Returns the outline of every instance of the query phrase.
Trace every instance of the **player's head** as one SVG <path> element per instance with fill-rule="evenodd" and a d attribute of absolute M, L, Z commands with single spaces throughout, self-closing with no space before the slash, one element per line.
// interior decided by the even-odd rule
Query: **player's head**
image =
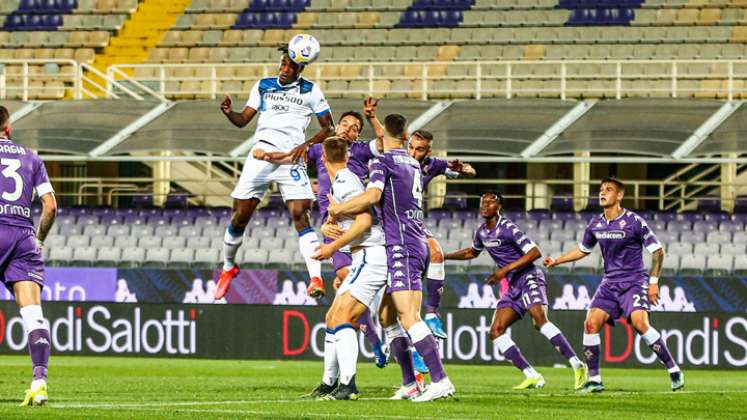
<path fill-rule="evenodd" d="M 613 177 L 602 179 L 599 192 L 599 200 L 600 206 L 604 209 L 619 205 L 623 201 L 625 187 L 623 182 Z"/>
<path fill-rule="evenodd" d="M 4 136 L 9 138 L 11 133 L 11 128 L 10 115 L 8 111 L 4 106 L 0 106 L 0 135 L 4 135 Z"/>
<path fill-rule="evenodd" d="M 333 136 L 324 140 L 322 147 L 323 151 L 322 156 L 322 160 L 328 172 L 330 172 L 330 167 L 338 168 L 346 165 L 348 160 L 348 143 L 346 139 L 337 136 Z"/>
<path fill-rule="evenodd" d="M 278 79 L 281 84 L 288 84 L 296 81 L 304 69 L 305 66 L 295 63 L 289 56 L 287 47 L 282 47 L 278 49 L 281 53 L 280 63 L 279 68 Z"/>
<path fill-rule="evenodd" d="M 486 219 L 490 219 L 496 217 L 499 213 L 502 207 L 502 195 L 499 193 L 490 191 L 485 193 L 481 196 L 480 207 L 480 215 Z"/>
<path fill-rule="evenodd" d="M 413 132 L 409 139 L 408 148 L 408 154 L 415 159 L 420 162 L 431 154 L 431 146 L 433 138 L 433 135 L 428 131 L 420 129 Z"/>
<path fill-rule="evenodd" d="M 390 114 L 385 117 L 384 124 L 385 132 L 386 136 L 399 141 L 403 143 L 407 140 L 407 118 L 400 114 Z"/>
<path fill-rule="evenodd" d="M 357 141 L 363 128 L 364 121 L 362 115 L 359 113 L 351 110 L 342 114 L 335 129 L 335 135 L 344 138 L 350 142 Z"/>

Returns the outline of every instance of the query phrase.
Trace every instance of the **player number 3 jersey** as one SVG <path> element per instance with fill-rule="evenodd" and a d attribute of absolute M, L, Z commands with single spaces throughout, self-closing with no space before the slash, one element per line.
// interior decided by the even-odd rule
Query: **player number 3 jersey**
<path fill-rule="evenodd" d="M 252 88 L 246 106 L 257 110 L 260 114 L 254 136 L 255 140 L 263 140 L 272 144 L 282 151 L 288 151 L 305 142 L 305 132 L 313 115 L 320 117 L 331 112 L 329 105 L 318 85 L 302 78 L 288 85 L 281 85 L 276 77 L 260 79 Z"/>
<path fill-rule="evenodd" d="M 32 151 L 24 147 L 17 145 L 8 139 L 0 138 L 0 224 L 34 229 L 34 225 L 31 210 L 35 189 L 38 196 L 54 192 L 42 160 Z"/>

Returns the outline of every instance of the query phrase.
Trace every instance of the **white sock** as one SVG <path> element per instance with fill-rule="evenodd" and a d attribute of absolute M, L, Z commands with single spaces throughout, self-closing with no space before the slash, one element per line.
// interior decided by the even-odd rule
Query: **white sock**
<path fill-rule="evenodd" d="M 428 312 L 430 313 L 428 313 L 425 314 L 425 319 L 427 320 L 435 318 L 438 318 L 437 314 Z"/>
<path fill-rule="evenodd" d="M 33 380 L 30 386 L 31 391 L 35 391 L 39 389 L 42 385 L 46 385 L 46 381 L 43 379 L 35 379 L 37 380 Z"/>
<path fill-rule="evenodd" d="M 552 340 L 557 335 L 562 334 L 558 327 L 551 322 L 546 322 L 540 329 L 540 333 L 544 335 L 548 340 Z M 568 360 L 573 369 L 578 369 L 584 366 L 579 357 L 574 356 L 568 359 Z"/>
<path fill-rule="evenodd" d="M 430 335 L 432 335 L 430 330 L 425 322 L 419 321 L 412 325 L 408 331 L 407 331 L 410 336 L 412 343 L 418 343 L 425 339 Z"/>
<path fill-rule="evenodd" d="M 386 344 L 390 345 L 393 340 L 398 337 L 404 337 L 406 336 L 404 331 L 398 323 L 396 323 L 390 326 L 383 327 Z"/>
<path fill-rule="evenodd" d="M 25 326 L 26 330 L 26 334 L 38 329 L 48 329 L 47 322 L 43 317 L 43 313 L 41 305 L 29 305 L 19 309 L 19 311 Z"/>
<path fill-rule="evenodd" d="M 320 243 L 317 235 L 313 228 L 309 227 L 299 232 L 299 249 L 305 261 L 310 278 L 317 277 L 321 278 L 321 262 L 312 258 L 316 250 Z"/>
<path fill-rule="evenodd" d="M 224 235 L 224 243 L 223 250 L 224 262 L 223 269 L 227 271 L 234 267 L 236 264 L 235 258 L 238 250 L 243 242 L 243 232 L 234 232 L 229 224 Z"/>
<path fill-rule="evenodd" d="M 427 279 L 441 280 L 445 280 L 445 262 L 438 263 L 430 262 L 427 271 Z"/>
<path fill-rule="evenodd" d="M 541 376 L 541 375 L 531 366 L 521 371 L 525 374 L 526 379 L 527 378 L 537 378 Z"/>
<path fill-rule="evenodd" d="M 340 372 L 340 384 L 349 384 L 356 372 L 356 367 L 359 349 L 358 346 L 358 337 L 356 332 L 350 324 L 343 324 L 343 328 L 338 330 L 335 334 L 337 341 L 337 356 Z"/>
<path fill-rule="evenodd" d="M 659 332 L 655 329 L 655 328 L 651 327 L 646 331 L 647 332 L 641 335 L 641 336 L 646 343 L 650 346 L 652 345 L 661 337 Z"/>
<path fill-rule="evenodd" d="M 339 375 L 339 368 L 336 351 L 336 339 L 334 334 L 331 329 L 327 329 L 325 336 L 324 353 L 324 372 L 322 382 L 330 386 L 334 385 Z"/>

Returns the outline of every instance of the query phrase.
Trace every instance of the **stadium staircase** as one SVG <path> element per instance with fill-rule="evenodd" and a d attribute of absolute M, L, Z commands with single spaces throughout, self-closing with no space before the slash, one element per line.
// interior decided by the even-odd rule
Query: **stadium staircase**
<path fill-rule="evenodd" d="M 101 53 L 96 55 L 93 66 L 100 71 L 105 72 L 108 67 L 113 64 L 129 63 L 136 64 L 144 62 L 147 58 L 150 50 L 159 43 L 168 29 L 175 24 L 178 17 L 183 14 L 192 0 L 174 0 L 170 1 L 152 0 L 145 0 L 140 2 L 136 11 L 132 13 L 116 36 L 112 37 L 109 44 Z"/>

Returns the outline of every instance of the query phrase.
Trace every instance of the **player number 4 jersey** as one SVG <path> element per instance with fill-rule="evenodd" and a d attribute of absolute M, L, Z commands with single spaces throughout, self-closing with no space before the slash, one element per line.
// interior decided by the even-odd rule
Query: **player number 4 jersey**
<path fill-rule="evenodd" d="M 255 109 L 260 113 L 254 137 L 257 140 L 264 140 L 274 145 L 283 151 L 288 151 L 305 142 L 305 132 L 313 115 L 320 117 L 332 111 L 318 85 L 302 78 L 288 85 L 281 85 L 276 77 L 260 79 L 252 88 L 246 106 Z"/>
<path fill-rule="evenodd" d="M 343 169 L 337 173 L 331 188 L 331 192 L 336 201 L 341 203 L 348 201 L 361 194 L 365 191 L 363 184 L 358 176 L 348 169 Z M 344 252 L 350 252 L 350 247 L 384 245 L 384 233 L 382 229 L 378 224 L 374 215 L 374 222 L 371 228 L 347 246 L 340 250 Z M 348 230 L 354 221 L 354 217 L 341 217 L 338 221 L 343 230 Z"/>

